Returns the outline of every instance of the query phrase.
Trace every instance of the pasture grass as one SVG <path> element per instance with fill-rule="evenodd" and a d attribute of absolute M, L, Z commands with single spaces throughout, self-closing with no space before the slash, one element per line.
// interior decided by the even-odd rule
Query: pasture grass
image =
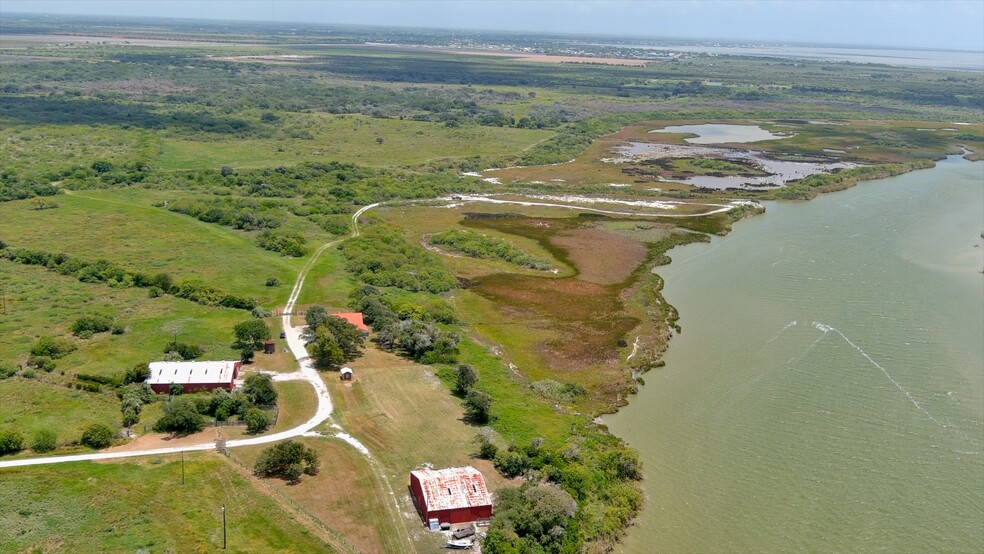
<path fill-rule="evenodd" d="M 32 125 L 11 123 L 0 125 L 0 168 L 24 174 L 41 174 L 53 170 L 60 170 L 73 165 L 89 166 L 98 159 L 118 164 L 140 160 L 143 155 L 156 156 L 156 139 L 149 132 L 135 128 L 125 129 L 113 125 L 47 124 Z"/>
<path fill-rule="evenodd" d="M 29 201 L 12 201 L 0 205 L 0 237 L 12 246 L 65 253 L 88 260 L 106 259 L 128 269 L 151 274 L 165 271 L 175 279 L 198 279 L 222 292 L 255 298 L 263 305 L 268 306 L 285 301 L 290 287 L 265 287 L 267 277 L 275 277 L 282 283 L 292 283 L 297 272 L 303 264 L 303 259 L 287 258 L 256 246 L 252 237 L 246 233 L 199 221 L 190 217 L 152 206 L 144 191 L 83 191 L 56 197 L 57 209 L 33 210 Z"/>
<path fill-rule="evenodd" d="M 388 516 L 391 500 L 386 487 L 375 474 L 361 453 L 339 440 L 301 438 L 298 442 L 317 451 L 322 468 L 317 476 L 303 475 L 299 484 L 292 485 L 278 479 L 264 479 L 262 483 L 278 496 L 327 527 L 355 552 L 401 552 L 401 533 Z M 248 470 L 251 470 L 264 446 L 237 448 L 231 451 L 231 458 Z"/>
<path fill-rule="evenodd" d="M 308 114 L 284 114 L 283 127 L 288 130 L 272 138 L 248 139 L 225 137 L 209 140 L 192 140 L 180 138 L 163 138 L 158 166 L 163 170 L 231 167 L 248 168 L 295 165 L 304 162 L 322 162 L 341 161 L 376 167 L 415 166 L 437 161 L 477 157 L 494 157 L 517 154 L 536 143 L 554 135 L 554 131 L 491 127 L 472 125 L 450 128 L 439 123 L 379 118 L 357 115 Z M 291 138 L 302 133 L 312 138 Z"/>
<path fill-rule="evenodd" d="M 213 552 L 222 549 L 222 504 L 226 507 L 228 552 L 325 552 L 331 549 L 291 517 L 271 499 L 254 489 L 249 480 L 214 453 L 185 453 L 185 485 L 181 485 L 181 463 L 177 455 L 151 457 L 127 462 L 98 464 L 85 462 L 51 465 L 40 471 L 35 468 L 12 468 L 0 470 L 0 541 L 0 552 Z"/>

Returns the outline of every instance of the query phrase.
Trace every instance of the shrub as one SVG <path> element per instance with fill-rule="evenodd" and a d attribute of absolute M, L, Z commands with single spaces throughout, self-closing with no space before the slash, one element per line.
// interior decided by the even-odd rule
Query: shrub
<path fill-rule="evenodd" d="M 125 385 L 135 383 L 144 383 L 150 376 L 149 366 L 145 363 L 140 363 L 124 371 L 120 379 L 121 384 Z"/>
<path fill-rule="evenodd" d="M 430 239 L 431 244 L 446 247 L 474 258 L 491 259 L 499 259 L 523 267 L 541 270 L 547 270 L 551 267 L 549 261 L 533 257 L 503 239 L 486 235 L 473 231 L 452 229 L 433 235 Z"/>
<path fill-rule="evenodd" d="M 269 230 L 261 233 L 257 240 L 257 244 L 261 247 L 268 250 L 282 254 L 289 257 L 301 257 L 307 254 L 307 250 L 304 245 L 307 241 L 301 234 L 294 232 L 282 230 Z"/>
<path fill-rule="evenodd" d="M 28 366 L 37 368 L 47 372 L 53 371 L 56 367 L 56 363 L 52 360 L 50 356 L 35 356 L 33 355 L 28 358 L 27 363 Z"/>
<path fill-rule="evenodd" d="M 112 320 L 108 317 L 101 315 L 86 315 L 77 319 L 72 325 L 70 329 L 73 334 L 81 338 L 90 338 L 96 333 L 106 332 L 111 330 L 112 326 Z"/>
<path fill-rule="evenodd" d="M 10 429 L 6 430 L 0 431 L 0 455 L 15 453 L 19 451 L 23 448 L 23 437 L 20 432 Z"/>
<path fill-rule="evenodd" d="M 466 395 L 478 380 L 478 375 L 473 366 L 466 364 L 460 364 L 456 370 L 454 392 L 459 395 Z"/>
<path fill-rule="evenodd" d="M 465 398 L 465 411 L 466 419 L 473 423 L 483 424 L 491 421 L 491 409 L 492 399 L 488 394 L 482 391 L 472 389 L 467 394 Z"/>
<path fill-rule="evenodd" d="M 8 364 L 0 364 L 0 380 L 6 379 L 16 374 L 17 370 L 15 366 Z"/>
<path fill-rule="evenodd" d="M 31 449 L 37 453 L 44 453 L 52 451 L 57 448 L 57 434 L 53 431 L 49 429 L 43 429 L 35 432 L 31 445 Z"/>
<path fill-rule="evenodd" d="M 94 423 L 85 428 L 82 434 L 80 442 L 84 445 L 94 449 L 102 449 L 111 446 L 113 434 L 112 430 L 104 424 Z"/>
<path fill-rule="evenodd" d="M 49 335 L 44 335 L 37 339 L 31 349 L 30 353 L 35 356 L 47 356 L 53 359 L 58 359 L 76 350 L 77 348 L 76 344 L 69 339 L 62 337 L 53 337 Z"/>
<path fill-rule="evenodd" d="M 164 346 L 164 354 L 174 353 L 182 359 L 185 360 L 192 360 L 200 356 L 205 352 L 202 348 L 196 345 L 192 345 L 173 341 Z"/>

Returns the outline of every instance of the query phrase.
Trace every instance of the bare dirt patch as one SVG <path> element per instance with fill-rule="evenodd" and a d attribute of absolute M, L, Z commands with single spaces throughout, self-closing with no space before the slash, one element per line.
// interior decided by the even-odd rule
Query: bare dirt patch
<path fill-rule="evenodd" d="M 205 442 L 215 441 L 220 435 L 229 438 L 229 428 L 211 427 L 198 433 L 181 436 L 174 436 L 164 433 L 150 433 L 142 435 L 126 444 L 109 448 L 103 452 L 128 452 L 160 448 L 180 447 L 201 444 Z"/>
<path fill-rule="evenodd" d="M 622 236 L 613 234 L 597 228 L 581 228 L 560 233 L 550 238 L 551 243 L 567 250 L 570 259 L 579 270 L 579 279 L 598 284 L 613 284 L 623 282 L 645 260 L 646 250 L 641 243 Z"/>

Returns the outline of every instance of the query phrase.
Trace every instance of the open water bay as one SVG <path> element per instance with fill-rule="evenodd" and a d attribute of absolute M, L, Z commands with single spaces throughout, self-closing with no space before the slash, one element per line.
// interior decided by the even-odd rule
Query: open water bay
<path fill-rule="evenodd" d="M 737 224 L 729 236 L 672 250 L 673 263 L 657 270 L 666 278 L 665 298 L 680 310 L 683 333 L 672 340 L 664 367 L 647 373 L 641 393 L 617 414 L 605 418 L 612 431 L 641 451 L 648 504 L 620 550 L 627 552 L 984 552 L 984 274 L 984 165 L 952 157 L 934 168 L 874 182 L 800 203 L 769 203 L 766 214 Z"/>

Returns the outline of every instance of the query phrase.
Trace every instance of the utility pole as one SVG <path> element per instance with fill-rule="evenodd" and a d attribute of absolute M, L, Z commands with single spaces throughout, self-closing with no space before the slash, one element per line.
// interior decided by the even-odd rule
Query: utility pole
<path fill-rule="evenodd" d="M 182 480 L 181 482 L 183 486 L 185 483 L 185 477 L 184 456 L 184 451 L 181 451 L 181 463 Z"/>
<path fill-rule="evenodd" d="M 222 513 L 223 525 L 223 550 L 225 550 L 227 541 L 226 528 L 226 510 L 224 504 L 223 504 L 221 509 Z"/>

